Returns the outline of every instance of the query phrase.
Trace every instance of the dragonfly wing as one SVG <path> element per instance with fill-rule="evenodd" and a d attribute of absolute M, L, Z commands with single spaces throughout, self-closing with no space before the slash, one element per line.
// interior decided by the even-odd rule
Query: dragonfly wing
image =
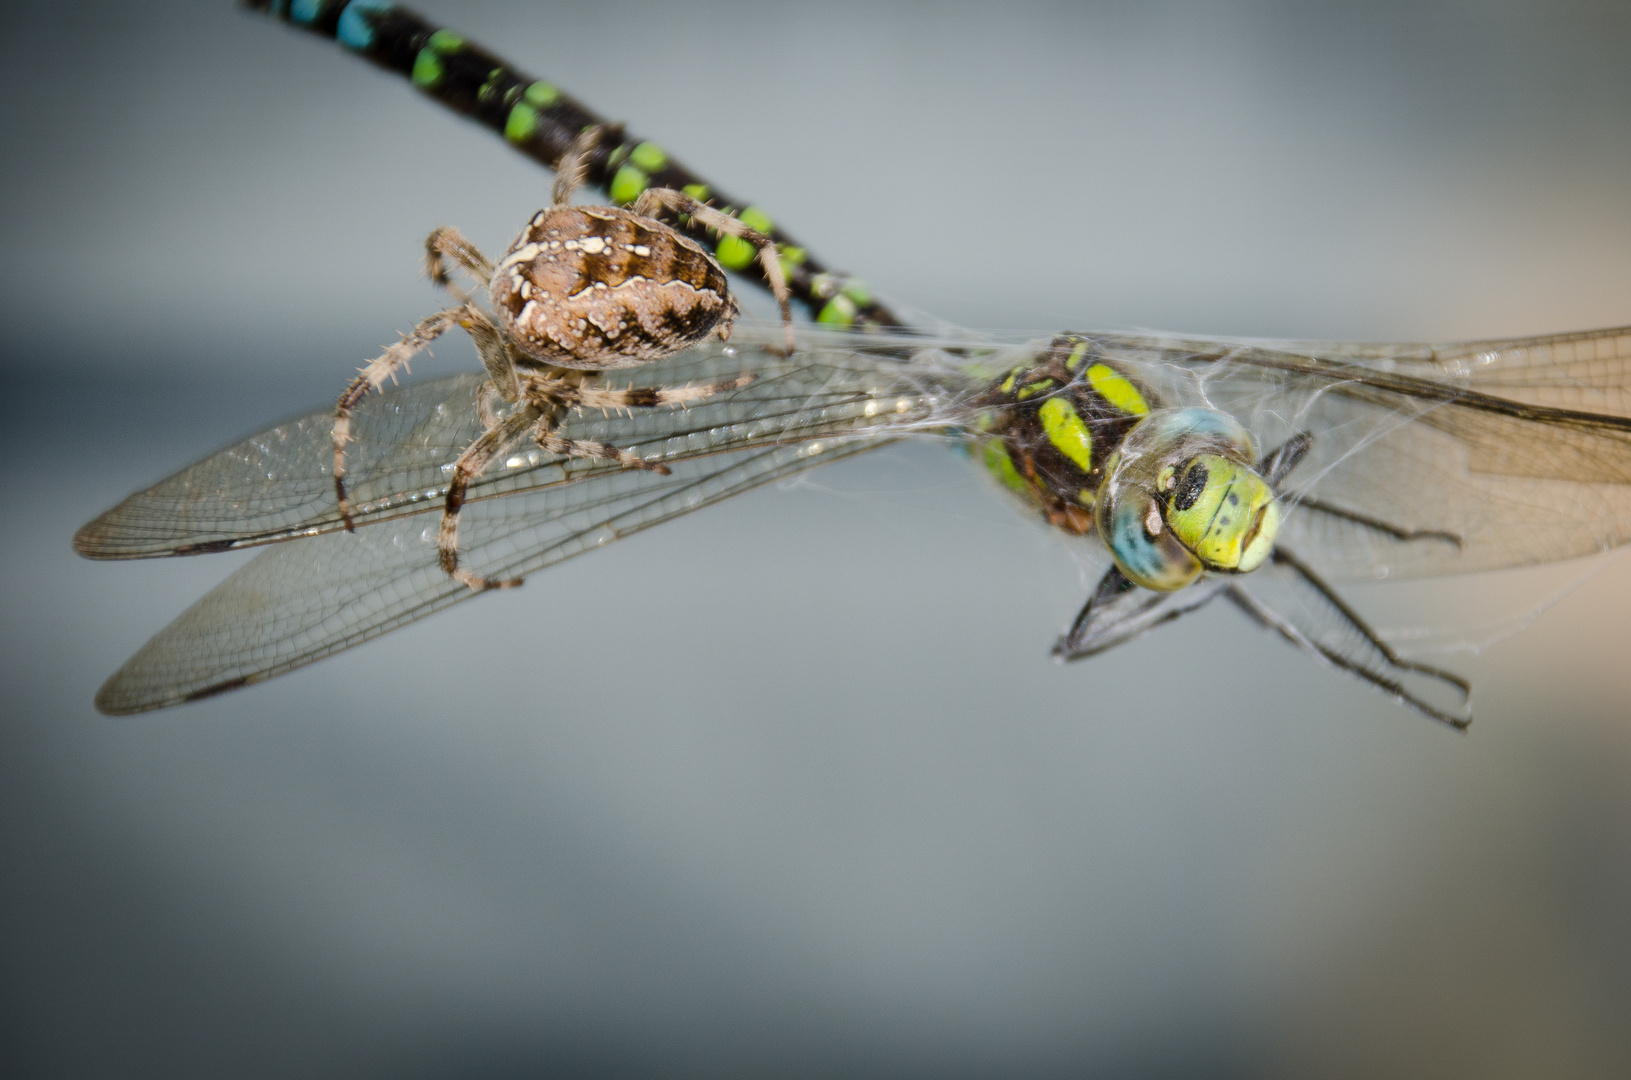
<path fill-rule="evenodd" d="M 1617 330 L 1444 347 L 1319 345 L 1307 348 L 1150 337 L 1106 338 L 1106 351 L 1165 377 L 1177 400 L 1215 405 L 1238 417 L 1269 447 L 1300 431 L 1313 434 L 1312 447 L 1281 488 L 1292 506 L 1281 536 L 1322 572 L 1341 579 L 1456 573 L 1561 560 L 1611 549 L 1631 536 L 1631 330 Z"/>
<path fill-rule="evenodd" d="M 955 399 L 966 376 L 947 366 L 900 364 L 898 355 L 883 355 L 888 339 L 868 341 L 803 332 L 809 347 L 789 358 L 749 344 L 703 346 L 631 372 L 625 385 L 666 386 L 755 375 L 753 382 L 683 407 L 636 408 L 621 413 L 579 412 L 563 418 L 560 435 L 608 444 L 666 463 L 737 449 L 921 425 Z M 136 558 L 205 553 L 308 537 L 342 528 L 333 483 L 332 407 L 286 422 L 223 450 L 122 502 L 79 530 L 75 550 L 91 558 Z M 365 398 L 353 420 L 354 441 L 347 447 L 347 486 L 358 525 L 439 510 L 454 459 L 481 433 L 476 404 L 481 378 L 465 375 L 414 384 Z M 533 447 L 497 463 L 470 487 L 469 499 L 480 500 L 589 481 L 620 468 L 613 463 L 561 458 Z"/>
<path fill-rule="evenodd" d="M 96 706 L 106 713 L 123 714 L 161 708 L 261 681 L 359 644 L 477 594 L 449 578 L 437 565 L 437 516 L 396 517 L 351 533 L 338 531 L 272 547 L 242 567 L 156 635 L 100 689 Z M 856 441 L 824 447 L 805 444 L 766 447 L 678 461 L 668 477 L 649 471 L 606 471 L 583 483 L 527 491 L 467 505 L 460 517 L 461 563 L 482 576 L 519 577 L 762 484 L 880 444 Z"/>

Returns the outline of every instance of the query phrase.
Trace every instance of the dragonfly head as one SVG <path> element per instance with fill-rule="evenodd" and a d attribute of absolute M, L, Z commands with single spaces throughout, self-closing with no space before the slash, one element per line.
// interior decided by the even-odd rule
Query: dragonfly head
<path fill-rule="evenodd" d="M 1131 430 L 1109 465 L 1095 505 L 1096 526 L 1121 571 L 1134 583 L 1160 592 L 1183 588 L 1204 572 L 1245 573 L 1256 569 L 1271 553 L 1281 520 L 1281 510 L 1272 487 L 1255 470 L 1256 449 L 1250 436 L 1233 418 L 1211 409 L 1183 408 L 1154 411 Z"/>

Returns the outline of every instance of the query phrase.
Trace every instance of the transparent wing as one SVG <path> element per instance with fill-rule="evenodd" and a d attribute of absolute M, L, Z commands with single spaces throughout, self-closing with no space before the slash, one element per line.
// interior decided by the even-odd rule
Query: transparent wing
<path fill-rule="evenodd" d="M 1622 543 L 1631 519 L 1631 444 L 1624 392 L 1631 331 L 1444 348 L 1409 346 L 1281 346 L 1125 335 L 1099 336 L 1101 352 L 1137 375 L 1168 404 L 1214 404 L 1241 418 L 1267 448 L 1297 432 L 1312 432 L 1313 446 L 1286 483 L 1295 504 L 1282 537 L 1316 570 L 1346 576 L 1452 572 L 1566 558 Z M 340 533 L 331 473 L 328 409 L 242 442 L 129 499 L 81 530 L 75 544 L 85 555 L 110 558 L 193 553 L 300 538 L 260 556 L 158 635 L 104 687 L 98 705 L 115 713 L 154 708 L 264 679 L 372 638 L 471 595 L 438 569 L 433 536 L 451 462 L 478 432 L 474 376 L 441 380 L 377 395 L 359 413 L 349 475 L 362 529 Z M 786 358 L 756 347 L 700 348 L 637 371 L 642 386 L 714 380 L 754 371 L 754 383 L 690 407 L 568 417 L 563 434 L 620 445 L 673 468 L 671 477 L 555 457 L 529 445 L 511 454 L 474 485 L 461 530 L 467 566 L 483 576 L 519 576 L 780 476 L 911 433 L 957 432 L 977 423 L 985 380 L 1035 350 L 967 339 L 804 334 L 801 352 Z M 1188 596 L 1152 608 L 1129 598 L 1107 611 L 1101 649 L 1192 608 Z"/>
<path fill-rule="evenodd" d="M 931 360 L 902 363 L 902 342 L 881 337 L 859 339 L 805 332 L 809 347 L 789 359 L 750 344 L 704 346 L 632 372 L 627 385 L 658 386 L 715 381 L 753 372 L 755 382 L 684 408 L 639 408 L 620 414 L 570 415 L 562 422 L 561 435 L 602 442 L 668 463 L 730 450 L 924 425 L 948 410 L 967 387 L 965 373 Z M 342 528 L 333 486 L 332 408 L 311 413 L 239 442 L 123 501 L 81 529 L 73 541 L 79 554 L 104 560 L 206 553 L 317 535 Z M 355 441 L 348 447 L 347 484 L 359 526 L 440 509 L 453 460 L 482 432 L 475 406 L 480 376 L 464 375 L 416 384 L 365 398 L 354 419 Z M 617 465 L 559 457 L 532 447 L 510 455 L 471 486 L 470 498 L 480 500 L 585 482 L 618 471 Z"/>
<path fill-rule="evenodd" d="M 440 570 L 436 545 L 437 517 L 404 515 L 351 533 L 340 531 L 270 548 L 238 570 L 153 638 L 104 685 L 95 700 L 102 711 L 117 714 L 152 710 L 251 684 L 329 656 L 476 595 Z M 466 506 L 461 518 L 462 562 L 481 575 L 505 577 L 522 576 L 791 473 L 870 448 L 879 443 L 855 440 L 830 446 L 808 443 L 757 448 L 678 460 L 669 476 L 646 471 L 603 472 L 591 483 L 536 488 Z"/>
<path fill-rule="evenodd" d="M 1289 515 L 1281 537 L 1322 573 L 1341 579 L 1452 573 L 1556 561 L 1610 549 L 1631 539 L 1631 329 L 1452 346 L 1384 345 L 1270 345 L 1124 335 L 1102 338 L 1104 351 L 1165 381 L 1171 400 L 1216 405 L 1240 418 L 1268 448 L 1301 430 L 1314 434 L 1312 448 L 1284 485 L 1295 511 Z"/>

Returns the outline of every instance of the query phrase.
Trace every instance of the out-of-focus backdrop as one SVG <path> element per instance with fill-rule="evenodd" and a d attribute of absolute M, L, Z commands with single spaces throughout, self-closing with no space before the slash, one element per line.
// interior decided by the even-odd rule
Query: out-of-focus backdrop
<path fill-rule="evenodd" d="M 91 564 L 70 553 L 72 529 L 131 491 L 272 420 L 331 401 L 352 370 L 438 302 L 418 270 L 421 237 L 446 223 L 497 249 L 547 196 L 548 174 L 337 47 L 216 2 L 5 5 L 0 219 L 4 233 L 1 430 L 8 483 L 0 622 L 0 1072 L 13 1077 L 489 1077 L 567 1075 L 1631 1076 L 1631 565 L 1625 558 L 1354 594 L 1376 620 L 1478 681 L 1478 723 L 1461 738 L 1314 664 L 1220 609 L 1098 660 L 1060 669 L 1046 652 L 1088 587 L 1068 549 L 1015 514 L 957 459 L 933 447 L 896 447 L 687 518 L 268 685 L 161 714 L 113 721 L 91 711 L 98 682 L 239 560 Z M 460 3 L 420 8 L 655 140 L 902 305 L 990 330 L 1130 327 L 1300 338 L 1455 339 L 1631 323 L 1631 15 L 1619 0 L 1308 4 Z M 470 349 L 449 343 L 417 375 L 471 367 Z"/>

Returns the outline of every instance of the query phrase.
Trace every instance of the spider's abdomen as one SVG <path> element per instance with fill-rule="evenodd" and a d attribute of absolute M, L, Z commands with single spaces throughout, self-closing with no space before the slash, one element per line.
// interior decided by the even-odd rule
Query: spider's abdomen
<path fill-rule="evenodd" d="M 499 263 L 490 284 L 491 299 L 502 322 L 522 351 L 543 363 L 589 370 L 624 367 L 659 359 L 703 340 L 713 332 L 725 337 L 738 311 L 723 270 L 701 246 L 663 224 L 618 208 L 563 206 L 539 211 Z"/>

